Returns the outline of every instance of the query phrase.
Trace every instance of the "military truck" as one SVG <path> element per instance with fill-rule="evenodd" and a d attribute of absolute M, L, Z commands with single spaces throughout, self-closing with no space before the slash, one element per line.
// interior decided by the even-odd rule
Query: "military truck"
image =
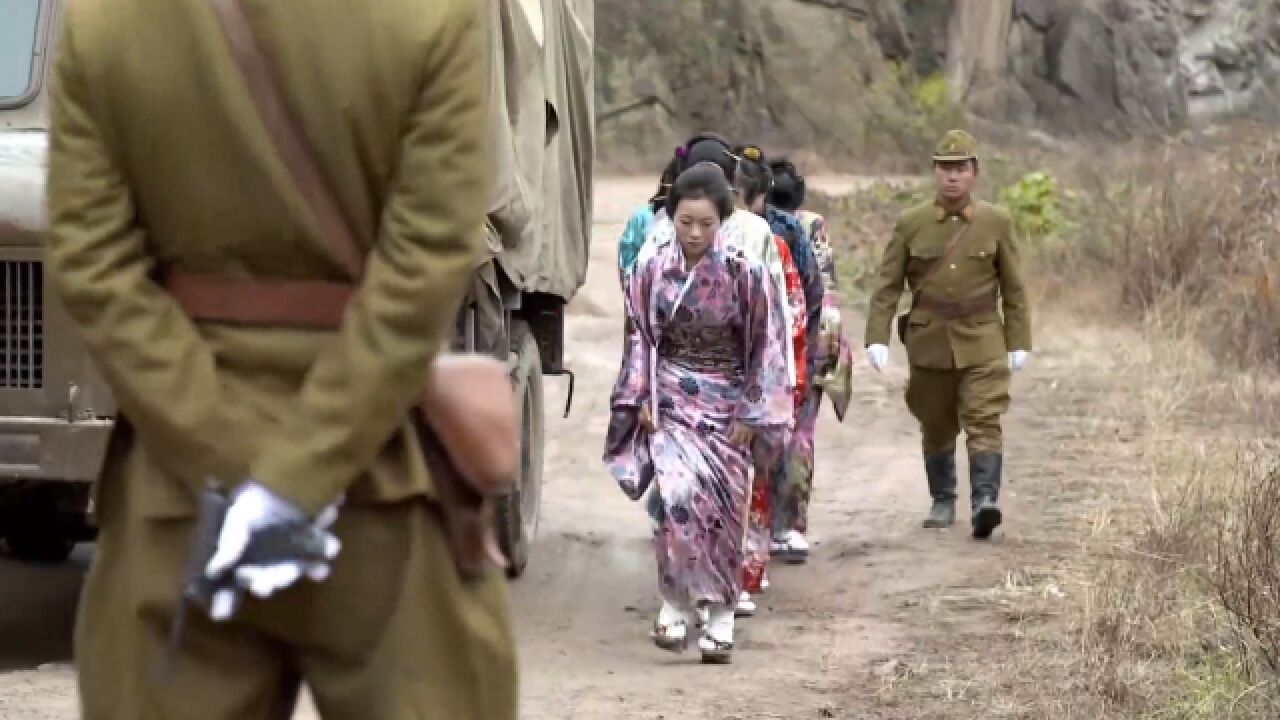
<path fill-rule="evenodd" d="M 490 0 L 490 93 L 495 116 L 496 188 L 486 224 L 488 250 L 457 320 L 454 346 L 493 354 L 507 361 L 521 406 L 522 468 L 515 490 L 499 504 L 499 540 L 512 560 L 511 576 L 521 575 L 528 561 L 540 507 L 544 434 L 544 375 L 564 375 L 564 307 L 585 281 L 591 220 L 594 143 L 593 79 L 593 0 Z M 10 554 L 35 562 L 65 561 L 76 544 L 96 536 L 90 489 L 97 476 L 117 410 L 110 393 L 46 283 L 42 270 L 42 240 L 48 227 L 43 200 L 46 163 L 50 69 L 60 18 L 61 0 L 8 0 L 0 4 L 0 533 Z"/>

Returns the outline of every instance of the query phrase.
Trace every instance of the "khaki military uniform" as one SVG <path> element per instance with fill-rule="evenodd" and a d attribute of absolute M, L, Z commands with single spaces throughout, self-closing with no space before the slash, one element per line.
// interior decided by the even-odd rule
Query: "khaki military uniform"
<path fill-rule="evenodd" d="M 325 718 L 437 718 L 487 720 L 516 717 L 516 669 L 504 578 L 498 573 L 471 585 L 459 580 L 429 501 L 435 493 L 407 413 L 425 383 L 424 369 L 445 338 L 478 257 L 488 181 L 484 6 L 467 0 L 350 2 L 285 0 L 243 0 L 256 35 L 278 71 L 283 92 L 359 234 L 372 239 L 364 281 L 336 332 L 192 322 L 156 281 L 165 269 L 267 278 L 343 280 L 261 123 L 207 0 L 71 0 L 57 51 L 50 146 L 48 276 L 112 389 L 121 411 L 97 492 L 100 546 L 81 601 L 75 641 L 84 719 L 287 719 L 300 681 L 308 683 Z M 327 582 L 302 582 L 266 601 L 250 600 L 235 621 L 220 626 L 193 612 L 171 686 L 159 685 L 150 673 L 162 658 L 196 511 L 196 492 L 209 476 L 233 483 L 250 476 L 312 514 L 346 492 L 336 533 L 344 545 Z"/>
<path fill-rule="evenodd" d="M 973 201 L 964 210 L 949 214 L 933 202 L 908 210 L 899 220 L 884 254 L 867 322 L 866 344 L 887 344 L 905 280 L 914 295 L 918 282 L 940 258 L 951 236 L 964 228 L 964 235 L 945 266 L 936 273 L 909 316 L 905 345 L 912 372 L 907 393 L 908 406 L 921 423 L 925 453 L 933 453 L 953 447 L 960 429 L 966 430 L 969 452 L 1000 452 L 1002 447 L 1000 417 L 1008 408 L 1009 373 L 1006 352 L 1013 349 L 1030 350 L 1030 319 L 1010 218 L 1004 210 L 985 202 Z"/>
<path fill-rule="evenodd" d="M 932 476 L 950 473 L 949 485 L 954 486 L 954 450 L 959 432 L 964 429 L 971 463 L 977 457 L 980 465 L 994 463 L 994 482 L 998 485 L 1003 442 L 1000 418 L 1009 408 L 1010 370 L 1006 352 L 1032 349 L 1030 312 L 1011 220 L 1003 208 L 972 199 L 964 207 L 948 210 L 934 201 L 910 209 L 899 218 L 882 260 L 866 324 L 866 345 L 889 345 L 891 329 L 905 282 L 913 297 L 905 343 L 911 371 L 905 401 L 922 429 L 923 448 L 935 498 L 948 495 L 947 480 Z M 932 268 L 942 261 L 949 240 L 964 231 L 944 265 L 926 279 Z M 951 159 L 942 150 L 956 139 L 949 136 L 936 159 Z M 966 147 L 961 157 L 972 156 Z M 979 466 L 979 475 L 989 470 Z"/>

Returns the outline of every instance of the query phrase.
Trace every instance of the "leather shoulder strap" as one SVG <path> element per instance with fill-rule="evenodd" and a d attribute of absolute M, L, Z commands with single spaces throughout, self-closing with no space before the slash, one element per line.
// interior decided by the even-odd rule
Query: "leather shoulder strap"
<path fill-rule="evenodd" d="M 236 63 L 245 81 L 261 120 L 273 141 L 279 155 L 320 227 L 324 244 L 335 259 L 341 263 L 353 281 L 358 281 L 363 273 L 366 252 L 325 177 L 301 129 L 283 101 L 274 69 L 255 37 L 240 0 L 209 0 L 218 19 Z"/>

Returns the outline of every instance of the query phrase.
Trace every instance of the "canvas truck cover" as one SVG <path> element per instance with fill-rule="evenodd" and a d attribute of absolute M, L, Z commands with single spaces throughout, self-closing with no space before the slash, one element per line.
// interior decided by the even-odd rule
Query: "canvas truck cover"
<path fill-rule="evenodd" d="M 552 294 L 568 301 L 585 280 L 590 235 L 594 141 L 593 78 L 593 0 L 490 0 L 490 71 L 495 140 L 495 193 L 489 216 L 489 246 L 506 274 L 520 290 Z M 37 243 L 46 226 L 43 204 L 45 158 L 47 150 L 45 92 L 23 107 L 0 108 L 0 227 L 8 243 Z M 41 49 L 53 34 L 40 30 Z"/>
<path fill-rule="evenodd" d="M 585 281 L 590 244 L 594 144 L 593 71 L 594 0 L 490 0 L 490 70 L 492 101 L 495 111 L 496 189 L 489 215 L 489 248 L 510 280 L 522 291 L 553 294 L 568 301 Z"/>

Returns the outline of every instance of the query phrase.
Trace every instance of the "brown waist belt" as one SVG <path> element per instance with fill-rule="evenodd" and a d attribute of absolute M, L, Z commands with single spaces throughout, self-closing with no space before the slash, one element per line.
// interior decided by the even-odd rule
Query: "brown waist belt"
<path fill-rule="evenodd" d="M 171 270 L 165 274 L 162 282 L 167 291 L 192 319 L 255 326 L 267 326 L 315 329 L 335 329 L 340 326 L 344 311 L 355 289 L 351 285 L 317 280 L 258 279 L 208 275 Z"/>
<path fill-rule="evenodd" d="M 946 300 L 934 297 L 924 293 L 919 293 L 916 298 L 913 308 L 925 309 L 939 316 L 949 320 L 965 318 L 989 312 L 994 312 L 999 308 L 996 294 L 985 294 L 961 300 Z"/>

